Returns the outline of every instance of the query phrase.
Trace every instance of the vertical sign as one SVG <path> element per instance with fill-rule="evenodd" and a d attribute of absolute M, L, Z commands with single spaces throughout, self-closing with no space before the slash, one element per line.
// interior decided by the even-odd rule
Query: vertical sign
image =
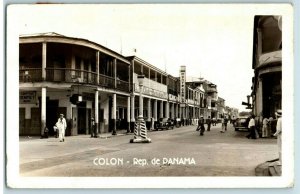
<path fill-rule="evenodd" d="M 181 66 L 180 69 L 180 94 L 181 100 L 180 105 L 181 103 L 181 107 L 185 107 L 185 100 L 186 94 L 185 95 L 186 90 L 185 92 L 186 88 L 186 68 L 185 66 Z"/>

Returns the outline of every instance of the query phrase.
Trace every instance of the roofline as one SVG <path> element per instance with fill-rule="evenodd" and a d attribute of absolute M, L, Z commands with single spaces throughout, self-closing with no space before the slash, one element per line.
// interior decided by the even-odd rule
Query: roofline
<path fill-rule="evenodd" d="M 128 56 L 125 58 L 127 58 L 131 60 L 135 60 L 143 64 L 146 64 L 148 68 L 149 67 L 151 69 L 155 70 L 165 75 L 166 76 L 171 75 L 166 72 L 158 68 L 144 60 L 136 56 Z"/>
<path fill-rule="evenodd" d="M 71 37 L 55 33 L 56 35 L 50 35 L 46 33 L 41 33 L 34 35 L 35 34 L 27 35 L 20 35 L 19 38 L 20 40 L 31 39 L 47 38 L 56 39 L 72 40 L 77 41 L 82 41 L 92 45 L 96 47 L 99 47 L 102 51 L 105 50 L 109 52 L 103 52 L 109 55 L 114 55 L 118 57 L 118 59 L 128 64 L 130 64 L 130 62 L 127 58 L 120 54 L 106 47 L 95 42 L 93 42 L 87 39 Z M 24 42 L 20 41 L 20 44 L 30 43 L 28 42 Z M 65 43 L 68 44 L 76 44 L 73 42 L 69 42 L 71 43 Z M 45 42 L 53 42 L 48 40 L 46 40 Z M 91 48 L 97 50 L 97 48 L 89 47 Z M 86 45 L 81 45 L 82 46 L 83 46 L 90 47 Z M 80 44 L 79 43 L 75 45 L 80 45 Z M 39 41 L 37 42 L 41 42 L 43 41 Z"/>

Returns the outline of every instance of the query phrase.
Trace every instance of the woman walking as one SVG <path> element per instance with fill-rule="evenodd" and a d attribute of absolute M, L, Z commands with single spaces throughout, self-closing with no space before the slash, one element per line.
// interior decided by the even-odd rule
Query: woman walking
<path fill-rule="evenodd" d="M 264 118 L 263 121 L 262 132 L 262 136 L 263 138 L 268 137 L 270 136 L 269 131 L 269 125 L 268 127 L 269 123 L 269 122 L 268 118 Z"/>

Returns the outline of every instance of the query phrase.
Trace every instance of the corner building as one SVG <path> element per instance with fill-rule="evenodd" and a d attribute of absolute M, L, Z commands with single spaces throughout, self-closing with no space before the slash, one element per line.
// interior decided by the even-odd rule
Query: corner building
<path fill-rule="evenodd" d="M 282 108 L 282 29 L 282 20 L 281 16 L 255 16 L 254 21 L 253 44 L 253 62 L 252 67 L 254 71 L 254 76 L 252 79 L 252 94 L 251 92 L 253 107 L 253 113 L 257 116 L 266 117 L 268 118 L 272 116 L 274 119 L 276 110 Z"/>
<path fill-rule="evenodd" d="M 53 132 L 53 128 L 60 113 L 64 113 L 68 126 L 66 133 L 67 135 L 90 134 L 91 117 L 95 118 L 96 126 L 98 133 L 107 132 L 116 133 L 116 129 L 128 128 L 130 119 L 130 92 L 132 88 L 130 84 L 130 61 L 119 54 L 98 44 L 84 39 L 67 37 L 56 33 L 47 33 L 19 37 L 19 82 L 20 100 L 19 108 L 20 124 L 19 135 L 43 135 L 46 126 L 49 130 L 50 136 Z M 75 102 L 71 102 L 70 98 L 75 99 Z"/>

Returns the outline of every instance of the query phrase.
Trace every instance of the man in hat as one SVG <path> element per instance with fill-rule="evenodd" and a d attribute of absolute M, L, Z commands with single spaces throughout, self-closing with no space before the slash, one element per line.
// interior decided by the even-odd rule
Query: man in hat
<path fill-rule="evenodd" d="M 207 131 L 210 131 L 211 125 L 211 119 L 209 115 L 206 121 L 207 123 Z"/>
<path fill-rule="evenodd" d="M 56 124 L 57 129 L 58 127 L 59 134 L 59 138 L 60 142 L 63 142 L 65 139 L 65 131 L 67 127 L 66 121 L 63 114 L 60 114 L 60 118 L 58 120 Z"/>
<path fill-rule="evenodd" d="M 279 164 L 281 164 L 281 143 L 282 145 L 281 139 L 282 123 L 282 110 L 277 110 L 277 112 L 275 114 L 277 119 L 276 132 L 275 131 L 274 136 L 277 136 L 277 143 L 279 155 Z"/>
<path fill-rule="evenodd" d="M 204 119 L 202 115 L 201 115 L 199 120 L 198 121 L 198 128 L 200 128 L 200 136 L 203 136 L 204 134 L 205 129 L 204 124 Z"/>

